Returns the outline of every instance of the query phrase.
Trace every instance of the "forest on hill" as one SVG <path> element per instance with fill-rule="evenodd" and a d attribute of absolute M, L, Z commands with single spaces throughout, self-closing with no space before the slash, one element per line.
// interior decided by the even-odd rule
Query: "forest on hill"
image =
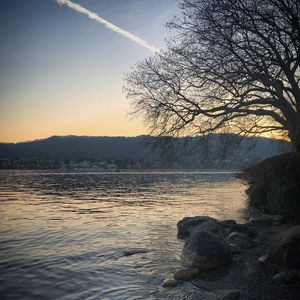
<path fill-rule="evenodd" d="M 90 162 L 89 166 L 96 163 L 100 166 L 100 163 L 113 163 L 122 168 L 191 168 L 204 167 L 209 168 L 242 167 L 253 161 L 258 161 L 271 156 L 287 152 L 291 149 L 290 143 L 273 139 L 259 138 L 245 138 L 241 140 L 240 136 L 232 135 L 219 135 L 215 134 L 208 137 L 168 138 L 163 139 L 151 136 L 123 137 L 64 136 L 54 136 L 44 139 L 26 142 L 16 143 L 0 143 L 0 151 L 1 167 L 4 168 L 3 162 L 14 161 L 30 162 L 39 161 L 39 163 L 51 160 L 55 162 L 54 165 L 62 161 L 67 165 L 71 162 L 79 162 L 86 161 Z"/>

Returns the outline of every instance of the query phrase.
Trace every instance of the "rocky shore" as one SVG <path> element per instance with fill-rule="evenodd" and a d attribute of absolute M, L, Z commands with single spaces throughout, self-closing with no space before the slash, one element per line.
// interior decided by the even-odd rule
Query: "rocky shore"
<path fill-rule="evenodd" d="M 291 300 L 300 299 L 300 225 L 296 226 L 287 223 L 281 216 L 273 215 L 263 215 L 259 217 L 249 219 L 246 224 L 238 224 L 233 220 L 226 220 L 220 221 L 207 216 L 186 217 L 177 223 L 178 237 L 185 240 L 181 255 L 181 263 L 182 267 L 163 281 L 160 288 L 151 295 L 156 299 L 178 299 L 233 300 L 237 299 L 248 300 L 267 299 Z"/>

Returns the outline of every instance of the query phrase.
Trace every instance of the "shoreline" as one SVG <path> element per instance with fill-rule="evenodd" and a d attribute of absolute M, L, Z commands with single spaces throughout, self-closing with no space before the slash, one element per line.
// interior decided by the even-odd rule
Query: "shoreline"
<path fill-rule="evenodd" d="M 230 220 L 220 221 L 225 230 L 224 240 L 228 240 L 228 235 L 232 234 L 231 226 L 234 230 L 241 229 L 238 231 L 246 231 L 239 236 L 246 235 L 248 229 L 253 233 L 252 240 L 253 244 L 248 247 L 242 247 L 244 243 L 240 243 L 236 249 L 232 249 L 232 263 L 209 270 L 200 271 L 193 275 L 186 271 L 181 279 L 176 275 L 182 275 L 179 270 L 165 280 L 162 284 L 152 295 L 157 299 L 179 299 L 232 300 L 236 299 L 247 300 L 256 300 L 260 299 L 267 300 L 277 299 L 284 300 L 290 300 L 299 299 L 300 295 L 300 270 L 292 269 L 263 261 L 263 259 L 273 246 L 275 237 L 280 233 L 285 232 L 294 226 L 286 222 L 279 216 L 260 215 L 257 211 L 250 209 L 246 218 L 246 223 L 233 225 L 234 220 Z M 194 235 L 195 231 L 192 231 L 186 241 Z M 186 268 L 184 266 L 182 270 L 191 270 L 191 268 Z M 210 218 L 201 216 L 200 218 Z M 196 232 L 202 230 L 198 228 Z M 193 219 L 185 218 L 189 220 Z"/>

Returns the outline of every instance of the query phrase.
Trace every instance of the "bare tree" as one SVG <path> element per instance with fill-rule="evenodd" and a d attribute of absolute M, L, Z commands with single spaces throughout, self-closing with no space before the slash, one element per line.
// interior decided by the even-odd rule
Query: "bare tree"
<path fill-rule="evenodd" d="M 300 46 L 300 0 L 183 0 L 180 5 L 183 13 L 182 17 L 173 19 L 167 26 L 175 33 L 173 38 L 167 42 L 167 50 L 138 63 L 126 78 L 126 94 L 132 101 L 134 114 L 142 115 L 153 133 L 163 136 L 206 134 L 213 132 L 229 132 L 247 135 L 278 134 L 289 137 L 296 151 L 300 151 Z"/>

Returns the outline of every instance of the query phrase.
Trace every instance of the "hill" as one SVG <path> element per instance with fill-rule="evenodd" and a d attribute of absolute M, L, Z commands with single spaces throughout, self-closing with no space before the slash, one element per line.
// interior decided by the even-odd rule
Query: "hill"
<path fill-rule="evenodd" d="M 291 147 L 287 142 L 263 138 L 244 138 L 241 142 L 239 136 L 233 135 L 211 135 L 209 139 L 202 137 L 163 139 L 145 135 L 134 137 L 101 137 L 81 136 L 54 136 L 44 139 L 26 142 L 16 143 L 0 143 L 0 160 L 21 160 L 25 161 L 34 160 L 61 160 L 76 161 L 80 160 L 95 161 L 118 161 L 118 163 L 131 161 L 143 163 L 147 167 L 174 167 L 178 168 L 203 167 L 226 167 L 239 165 L 244 166 L 247 161 L 258 161 L 265 158 L 290 151 Z"/>

